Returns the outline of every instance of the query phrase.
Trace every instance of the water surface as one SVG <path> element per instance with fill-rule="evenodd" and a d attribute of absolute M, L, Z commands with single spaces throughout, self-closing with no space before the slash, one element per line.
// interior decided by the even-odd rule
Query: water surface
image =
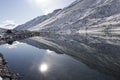
<path fill-rule="evenodd" d="M 8 62 L 7 66 L 8 65 L 11 72 L 15 73 L 19 73 L 21 77 L 20 76 L 19 80 L 119 80 L 120 72 L 120 44 L 119 46 L 120 40 L 119 35 L 109 35 L 101 34 L 97 35 L 89 34 L 83 34 L 81 35 L 78 34 L 74 35 L 51 35 L 44 37 L 34 37 L 27 39 L 22 40 L 13 42 L 12 46 L 6 43 L 0 45 L 0 51 L 4 57 Z"/>

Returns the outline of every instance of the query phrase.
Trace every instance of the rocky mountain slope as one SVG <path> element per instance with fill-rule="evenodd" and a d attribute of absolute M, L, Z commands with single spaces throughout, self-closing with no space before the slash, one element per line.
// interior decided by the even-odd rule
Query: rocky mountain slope
<path fill-rule="evenodd" d="M 17 30 L 26 30 L 32 27 L 37 25 L 42 22 L 50 18 L 58 13 L 61 9 L 58 9 L 56 10 L 51 13 L 47 15 L 39 16 L 35 18 L 34 19 L 29 21 L 24 24 L 20 25 L 15 28 Z"/>
<path fill-rule="evenodd" d="M 2 37 L 7 30 L 7 29 L 0 28 L 0 37 Z"/>
<path fill-rule="evenodd" d="M 62 33 L 67 33 L 80 32 L 84 30 L 93 31 L 106 31 L 104 32 L 111 31 L 120 31 L 120 0 L 76 0 L 76 1 L 72 3 L 72 4 L 65 8 L 61 10 L 56 14 L 51 16 L 51 17 L 43 19 L 44 20 L 40 21 L 42 18 L 41 16 L 40 20 L 33 20 L 23 25 L 17 27 L 16 29 L 26 29 L 32 31 L 56 31 Z M 37 21 L 38 23 L 34 25 Z M 33 23 L 33 25 L 30 24 Z"/>

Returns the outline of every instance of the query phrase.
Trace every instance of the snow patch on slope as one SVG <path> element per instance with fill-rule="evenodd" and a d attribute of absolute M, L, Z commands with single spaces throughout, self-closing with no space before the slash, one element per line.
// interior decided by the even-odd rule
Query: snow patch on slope
<path fill-rule="evenodd" d="M 118 29 L 118 27 L 120 20 L 120 0 L 76 0 L 76 1 L 72 3 L 72 4 L 60 11 L 55 15 L 51 16 L 51 17 L 46 19 L 38 24 L 25 29 L 32 31 L 53 31 L 63 33 L 67 32 L 71 33 L 76 32 L 82 30 L 86 30 L 107 31 L 107 29 Z"/>

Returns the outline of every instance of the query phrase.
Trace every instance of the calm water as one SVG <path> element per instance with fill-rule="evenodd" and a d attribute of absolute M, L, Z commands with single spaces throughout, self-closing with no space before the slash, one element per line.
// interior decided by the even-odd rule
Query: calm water
<path fill-rule="evenodd" d="M 12 46 L 6 43 L 1 43 L 0 48 L 0 52 L 8 62 L 7 66 L 8 65 L 11 72 L 15 73 L 19 73 L 21 77 L 20 78 L 19 80 L 119 80 L 120 72 L 120 40 L 119 35 L 110 35 L 100 34 L 96 35 L 92 34 L 85 34 L 81 35 L 62 35 L 64 36 L 56 35 L 51 35 L 44 37 L 35 37 L 18 41 L 13 42 Z"/>

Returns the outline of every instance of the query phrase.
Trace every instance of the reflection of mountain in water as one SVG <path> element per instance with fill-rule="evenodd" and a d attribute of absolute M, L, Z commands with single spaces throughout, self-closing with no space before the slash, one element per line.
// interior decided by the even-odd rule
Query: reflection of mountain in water
<path fill-rule="evenodd" d="M 56 35 L 50 35 L 46 37 L 36 37 L 28 39 L 27 39 L 21 42 L 24 42 L 41 49 L 49 49 L 58 53 L 64 53 L 68 55 L 70 55 L 79 60 L 90 67 L 91 68 L 99 71 L 100 72 L 110 75 L 118 79 L 119 79 L 120 73 L 120 47 L 119 42 L 120 44 L 120 39 L 119 35 L 114 35 L 114 36 L 103 34 L 95 34 L 97 35 L 91 34 L 84 34 L 80 35 L 62 35 L 64 36 Z"/>

